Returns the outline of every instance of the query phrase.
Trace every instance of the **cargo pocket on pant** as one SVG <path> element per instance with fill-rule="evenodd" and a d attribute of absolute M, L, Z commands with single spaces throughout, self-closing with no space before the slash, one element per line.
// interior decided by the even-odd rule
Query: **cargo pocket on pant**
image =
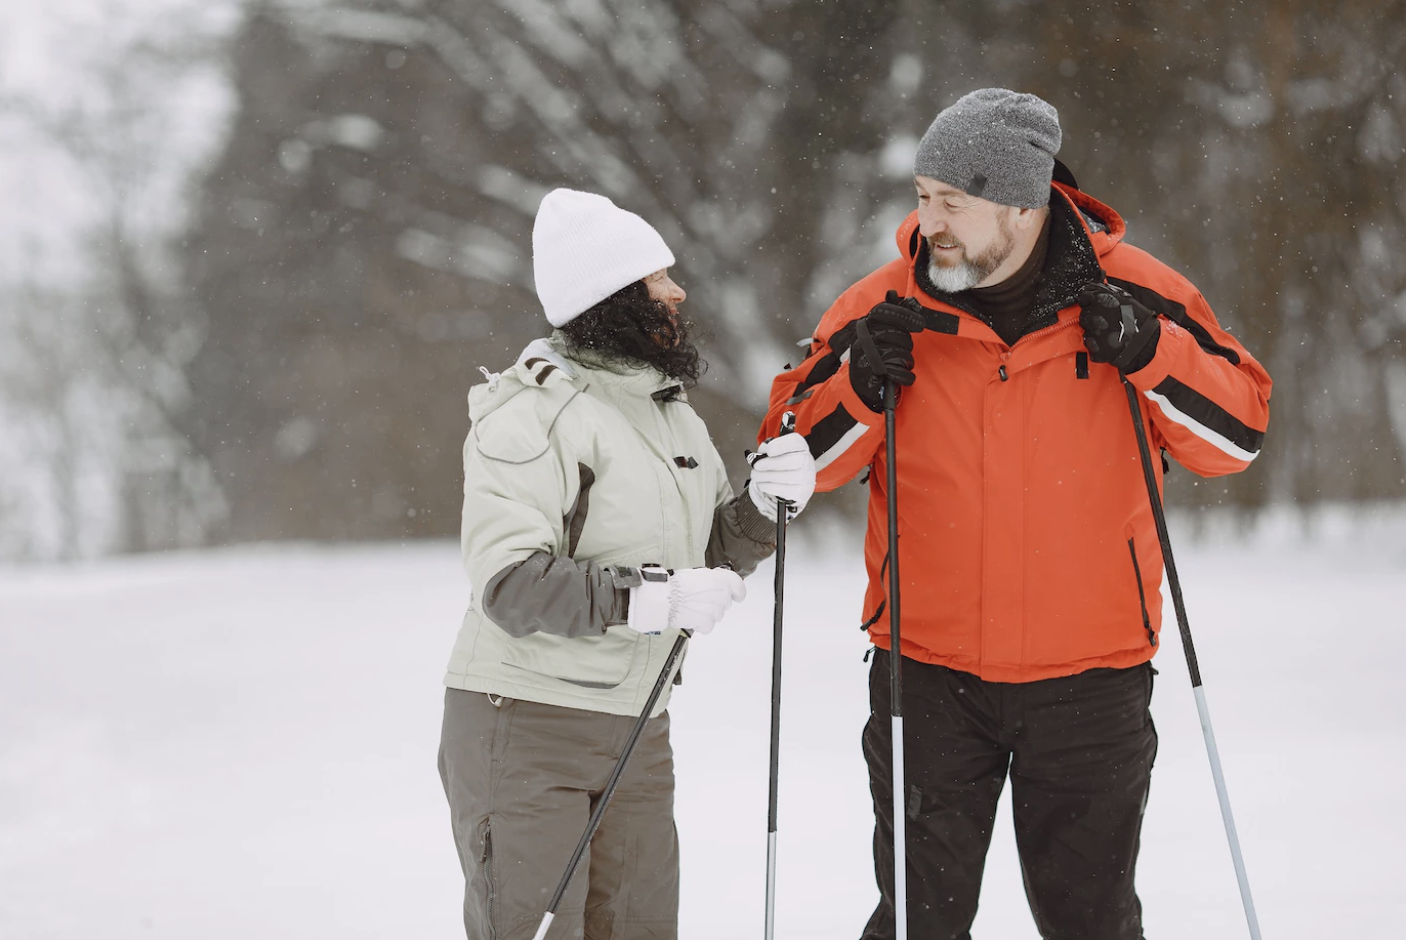
<path fill-rule="evenodd" d="M 491 694 L 487 696 L 494 709 L 494 723 L 490 754 L 493 764 L 501 764 L 505 757 L 510 738 L 512 719 L 516 709 L 516 700 L 505 697 L 495 697 Z"/>

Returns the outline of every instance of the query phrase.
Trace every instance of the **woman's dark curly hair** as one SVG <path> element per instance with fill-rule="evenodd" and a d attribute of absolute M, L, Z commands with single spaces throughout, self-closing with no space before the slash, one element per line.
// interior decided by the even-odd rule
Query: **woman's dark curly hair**
<path fill-rule="evenodd" d="M 643 281 L 635 281 L 604 299 L 560 328 L 573 351 L 589 351 L 607 359 L 635 365 L 641 364 L 653 367 L 668 376 L 679 380 L 687 387 L 693 387 L 707 366 L 691 339 L 692 322 L 680 317 L 674 318 L 665 304 L 651 297 Z"/>

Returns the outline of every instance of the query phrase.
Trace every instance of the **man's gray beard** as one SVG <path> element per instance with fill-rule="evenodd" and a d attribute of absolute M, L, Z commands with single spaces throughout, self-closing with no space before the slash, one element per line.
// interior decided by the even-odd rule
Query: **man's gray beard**
<path fill-rule="evenodd" d="M 949 267 L 938 264 L 931 254 L 928 269 L 929 279 L 942 292 L 955 294 L 975 287 L 1005 262 L 1015 248 L 1015 241 L 1008 227 L 1003 223 L 1000 229 L 1003 240 L 994 245 L 984 254 L 969 260 L 964 257 L 960 264 Z"/>
<path fill-rule="evenodd" d="M 950 267 L 938 264 L 931 260 L 928 267 L 929 278 L 937 289 L 943 292 L 953 294 L 970 289 L 978 284 L 986 275 L 970 262 L 964 259 L 959 265 Z"/>

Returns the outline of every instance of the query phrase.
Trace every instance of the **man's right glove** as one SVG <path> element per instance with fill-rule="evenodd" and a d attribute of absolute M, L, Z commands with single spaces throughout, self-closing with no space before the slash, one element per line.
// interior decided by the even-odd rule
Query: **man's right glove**
<path fill-rule="evenodd" d="M 679 570 L 671 574 L 660 567 L 641 568 L 643 583 L 630 589 L 628 626 L 637 632 L 655 634 L 667 629 L 684 629 L 703 634 L 709 633 L 734 602 L 739 602 L 747 596 L 744 581 L 735 571 L 725 568 L 693 568 Z"/>
<path fill-rule="evenodd" d="M 897 295 L 890 291 L 890 299 L 873 307 L 869 313 L 855 322 L 855 337 L 850 347 L 849 376 L 853 389 L 866 406 L 876 413 L 883 410 L 884 380 L 889 377 L 899 386 L 908 386 L 914 383 L 913 333 L 923 330 L 923 320 L 920 314 L 896 303 Z"/>

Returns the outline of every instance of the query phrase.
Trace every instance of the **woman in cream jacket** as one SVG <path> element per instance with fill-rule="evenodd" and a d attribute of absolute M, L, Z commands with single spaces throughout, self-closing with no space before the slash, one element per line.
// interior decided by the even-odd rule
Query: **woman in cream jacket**
<path fill-rule="evenodd" d="M 814 461 L 799 434 L 765 442 L 744 494 L 734 497 L 721 459 L 685 394 L 703 367 L 677 308 L 686 294 L 667 274 L 675 258 L 652 226 L 600 196 L 558 188 L 542 200 L 532 234 L 537 292 L 555 333 L 530 345 L 515 365 L 471 390 L 461 550 L 474 595 L 449 663 L 440 764 L 465 881 L 464 917 L 469 940 L 530 938 L 680 629 L 706 634 L 745 593 L 742 578 L 774 549 L 777 497 L 803 508 L 814 489 Z M 661 697 L 549 932 L 549 938 L 672 938 L 677 936 L 678 854 L 666 694 Z"/>

